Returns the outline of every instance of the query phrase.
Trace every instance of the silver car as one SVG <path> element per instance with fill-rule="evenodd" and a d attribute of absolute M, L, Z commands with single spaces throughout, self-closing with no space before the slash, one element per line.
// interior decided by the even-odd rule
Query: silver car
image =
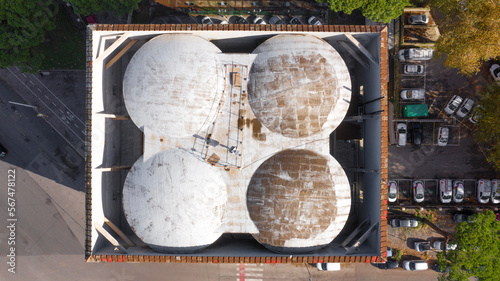
<path fill-rule="evenodd" d="M 409 24 L 414 25 L 427 24 L 429 20 L 428 16 L 426 15 L 411 15 L 408 19 Z"/>
<path fill-rule="evenodd" d="M 398 147 L 402 147 L 406 146 L 407 138 L 407 125 L 404 123 L 399 123 L 397 124 L 398 140 Z"/>
<path fill-rule="evenodd" d="M 404 74 L 420 75 L 424 73 L 424 67 L 423 65 L 415 64 L 411 64 L 409 65 L 405 65 L 403 71 Z"/>
<path fill-rule="evenodd" d="M 433 243 L 433 248 L 437 251 L 442 251 L 444 247 L 444 241 L 442 240 L 438 240 Z M 451 243 L 447 243 L 446 247 L 446 251 L 453 250 L 455 250 L 457 248 L 457 244 Z"/>
<path fill-rule="evenodd" d="M 463 118 L 470 113 L 474 104 L 474 101 L 470 99 L 466 98 L 462 104 L 458 109 L 456 112 L 456 115 L 461 118 Z"/>
<path fill-rule="evenodd" d="M 438 134 L 438 146 L 445 146 L 448 144 L 449 134 L 449 128 L 447 127 L 439 127 Z"/>
<path fill-rule="evenodd" d="M 484 204 L 489 202 L 490 197 L 491 193 L 491 181 L 486 179 L 481 179 L 478 181 L 477 192 L 477 198 L 479 202 L 480 203 Z"/>
<path fill-rule="evenodd" d="M 500 190 L 498 187 L 498 179 L 494 179 L 492 180 L 491 181 L 491 202 L 495 204 L 496 204 L 500 203 Z"/>
<path fill-rule="evenodd" d="M 440 201 L 443 203 L 450 203 L 452 199 L 452 180 L 450 179 L 442 179 L 439 181 L 439 185 Z"/>
<path fill-rule="evenodd" d="M 457 180 L 459 181 L 453 181 L 453 202 L 457 203 L 461 203 L 463 201 L 464 195 L 464 188 L 463 181 Z"/>
<path fill-rule="evenodd" d="M 308 20 L 308 24 L 311 25 L 322 25 L 322 24 L 315 16 L 311 16 Z"/>
<path fill-rule="evenodd" d="M 395 202 L 397 199 L 397 183 L 394 181 L 389 181 L 388 184 L 388 201 L 391 202 Z"/>
<path fill-rule="evenodd" d="M 425 96 L 425 90 L 423 89 L 403 89 L 401 92 L 401 98 L 404 100 L 424 100 Z"/>
<path fill-rule="evenodd" d="M 452 115 L 458 108 L 460 104 L 461 104 L 463 99 L 459 96 L 458 95 L 454 95 L 448 102 L 445 107 L 444 110 L 448 115 Z"/>

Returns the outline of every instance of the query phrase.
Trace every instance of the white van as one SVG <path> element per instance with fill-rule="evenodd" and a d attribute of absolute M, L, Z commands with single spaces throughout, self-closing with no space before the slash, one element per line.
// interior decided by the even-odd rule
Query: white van
<path fill-rule="evenodd" d="M 420 270 L 426 270 L 428 269 L 428 265 L 426 261 L 422 260 L 410 260 L 408 261 L 403 261 L 402 266 L 405 270 L 413 271 Z"/>
<path fill-rule="evenodd" d="M 453 193 L 452 188 L 452 180 L 450 179 L 442 179 L 439 181 L 439 185 L 440 201 L 443 203 L 449 203 L 451 202 Z"/>
<path fill-rule="evenodd" d="M 408 49 L 404 49 L 399 51 L 399 57 L 400 61 L 413 61 L 430 60 L 433 56 L 433 49 L 429 48 L 412 48 Z"/>

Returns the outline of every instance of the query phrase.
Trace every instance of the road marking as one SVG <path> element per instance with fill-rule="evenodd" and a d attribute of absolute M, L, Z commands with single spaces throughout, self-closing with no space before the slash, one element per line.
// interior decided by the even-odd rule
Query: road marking
<path fill-rule="evenodd" d="M 57 106 L 53 101 L 52 103 L 51 101 L 52 105 Z"/>
<path fill-rule="evenodd" d="M 29 81 L 34 87 L 34 83 L 30 80 Z"/>
<path fill-rule="evenodd" d="M 40 92 L 42 92 L 40 88 L 38 88 L 36 89 Z"/>
<path fill-rule="evenodd" d="M 46 99 L 49 99 L 48 96 L 44 95 Z"/>
<path fill-rule="evenodd" d="M 75 127 L 79 128 L 79 126 L 75 123 L 73 123 Z"/>

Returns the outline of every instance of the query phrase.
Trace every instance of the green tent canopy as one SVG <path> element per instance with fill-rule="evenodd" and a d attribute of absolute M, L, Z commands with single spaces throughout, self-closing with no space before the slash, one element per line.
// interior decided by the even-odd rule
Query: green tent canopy
<path fill-rule="evenodd" d="M 428 105 L 426 104 L 414 104 L 410 105 L 405 105 L 404 108 L 404 117 L 427 117 L 428 115 Z"/>

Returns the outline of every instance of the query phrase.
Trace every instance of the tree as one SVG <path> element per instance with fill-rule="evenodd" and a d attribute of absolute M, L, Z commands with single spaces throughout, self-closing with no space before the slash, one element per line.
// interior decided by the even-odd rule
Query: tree
<path fill-rule="evenodd" d="M 54 20 L 58 10 L 58 5 L 52 0 L 0 0 L 0 66 L 4 68 L 9 67 L 16 64 L 22 67 L 27 66 L 33 70 L 38 70 L 42 57 L 34 51 L 34 47 L 40 45 L 45 40 L 44 32 L 55 28 Z"/>
<path fill-rule="evenodd" d="M 409 5 L 409 0 L 316 0 L 319 2 L 328 2 L 330 9 L 337 12 L 341 11 L 345 13 L 350 14 L 357 9 L 361 9 L 364 16 L 374 21 L 387 23 L 396 18 L 400 16 L 403 12 L 404 7 Z"/>
<path fill-rule="evenodd" d="M 500 120 L 500 85 L 496 84 L 486 88 L 483 92 L 478 93 L 479 99 L 478 104 L 475 108 L 473 114 L 480 116 L 474 132 L 474 137 L 477 142 L 484 144 L 489 147 L 491 147 L 491 149 L 487 151 L 487 160 L 500 172 L 500 123 L 497 121 Z"/>
<path fill-rule="evenodd" d="M 129 13 L 138 8 L 138 3 L 142 0 L 63 0 L 66 2 L 70 2 L 75 9 L 76 13 L 85 15 L 87 16 L 96 12 L 111 11 L 120 16 Z"/>
<path fill-rule="evenodd" d="M 482 64 L 482 62 L 500 54 L 500 2 L 491 0 L 431 0 L 431 6 L 442 14 L 442 18 L 438 21 L 441 34 L 435 46 L 437 55 L 446 55 L 446 59 L 444 63 L 447 67 L 456 68 L 462 73 L 469 76 L 478 72 Z"/>
<path fill-rule="evenodd" d="M 463 222 L 458 224 L 455 229 L 454 236 L 457 246 L 456 250 L 444 251 L 437 254 L 438 258 L 438 263 L 443 270 L 446 266 L 450 266 L 450 270 L 448 275 L 444 274 L 440 276 L 440 280 L 468 280 L 471 276 L 475 276 L 480 280 L 497 280 L 500 275 L 500 241 L 499 237 L 500 231 L 500 222 L 495 220 L 495 214 L 490 209 L 485 212 L 473 215 L 471 223 Z"/>

